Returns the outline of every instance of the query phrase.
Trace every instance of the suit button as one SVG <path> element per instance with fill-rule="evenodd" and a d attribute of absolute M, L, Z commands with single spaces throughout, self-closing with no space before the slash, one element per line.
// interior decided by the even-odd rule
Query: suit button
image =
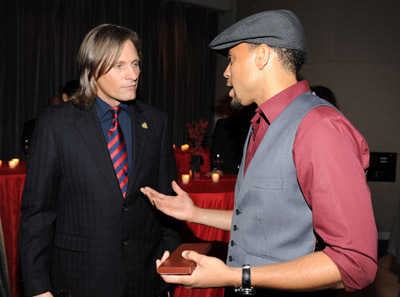
<path fill-rule="evenodd" d="M 233 247 L 235 244 L 236 243 L 232 240 L 231 239 L 230 245 Z"/>
<path fill-rule="evenodd" d="M 231 256 L 229 256 L 228 259 L 229 262 L 232 262 L 233 261 L 233 257 Z"/>
<path fill-rule="evenodd" d="M 125 204 L 122 208 L 123 211 L 126 212 L 129 210 L 127 206 L 126 208 Z"/>
<path fill-rule="evenodd" d="M 238 229 L 237 225 L 234 225 L 233 227 L 233 231 L 237 231 Z"/>
<path fill-rule="evenodd" d="M 236 215 L 237 215 L 241 214 L 241 210 L 240 209 L 236 209 Z"/>
<path fill-rule="evenodd" d="M 122 245 L 124 246 L 128 246 L 128 242 L 124 240 L 123 242 L 122 240 Z"/>

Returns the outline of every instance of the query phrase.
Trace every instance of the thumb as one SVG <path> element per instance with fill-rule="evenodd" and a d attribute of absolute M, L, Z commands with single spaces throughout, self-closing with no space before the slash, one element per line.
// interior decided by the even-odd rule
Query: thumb
<path fill-rule="evenodd" d="M 183 189 L 175 182 L 177 181 L 172 181 L 172 187 L 176 194 L 180 195 L 185 193 L 185 191 L 183 191 Z"/>
<path fill-rule="evenodd" d="M 188 260 L 191 260 L 197 263 L 199 262 L 202 256 L 202 255 L 196 252 L 196 251 L 187 250 L 182 252 L 182 257 Z"/>

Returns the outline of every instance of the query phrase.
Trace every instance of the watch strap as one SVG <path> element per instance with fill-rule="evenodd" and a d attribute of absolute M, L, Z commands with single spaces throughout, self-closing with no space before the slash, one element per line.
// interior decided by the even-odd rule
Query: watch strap
<path fill-rule="evenodd" d="M 250 288 L 251 286 L 251 270 L 250 272 L 251 266 L 247 264 L 244 264 L 242 267 L 242 288 Z"/>

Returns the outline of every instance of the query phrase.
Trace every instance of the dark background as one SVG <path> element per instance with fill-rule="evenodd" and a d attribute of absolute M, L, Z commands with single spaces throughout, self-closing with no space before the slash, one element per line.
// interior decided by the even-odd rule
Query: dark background
<path fill-rule="evenodd" d="M 129 27 L 138 33 L 143 43 L 143 59 L 139 90 L 137 98 L 160 108 L 168 113 L 171 123 L 174 143 L 179 145 L 187 142 L 186 123 L 204 118 L 212 123 L 214 112 L 215 75 L 215 60 L 216 54 L 208 49 L 208 44 L 218 33 L 218 11 L 182 3 L 178 1 L 133 0 L 48 0 L 34 1 L 24 0 L 8 1 L 0 0 L 0 27 L 2 39 L 0 53 L 0 159 L 7 160 L 16 157 L 23 158 L 20 141 L 24 122 L 35 117 L 39 110 L 47 106 L 53 97 L 59 96 L 59 88 L 71 79 L 78 78 L 76 60 L 78 49 L 86 33 L 94 27 L 103 23 L 110 23 Z"/>

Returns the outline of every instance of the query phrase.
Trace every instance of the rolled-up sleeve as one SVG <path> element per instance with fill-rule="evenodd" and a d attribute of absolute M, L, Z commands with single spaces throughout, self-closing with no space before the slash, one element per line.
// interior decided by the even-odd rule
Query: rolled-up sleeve
<path fill-rule="evenodd" d="M 366 180 L 365 171 L 369 165 L 369 149 L 364 138 L 341 113 L 330 107 L 323 106 L 314 109 L 308 113 L 299 126 L 293 148 L 293 155 L 298 177 L 299 184 L 307 201 L 313 212 L 313 225 L 315 231 L 323 241 L 325 246 L 323 250 L 337 266 L 341 274 L 345 289 L 350 292 L 362 289 L 373 282 L 377 271 L 377 232 L 371 200 L 371 195 Z"/>

